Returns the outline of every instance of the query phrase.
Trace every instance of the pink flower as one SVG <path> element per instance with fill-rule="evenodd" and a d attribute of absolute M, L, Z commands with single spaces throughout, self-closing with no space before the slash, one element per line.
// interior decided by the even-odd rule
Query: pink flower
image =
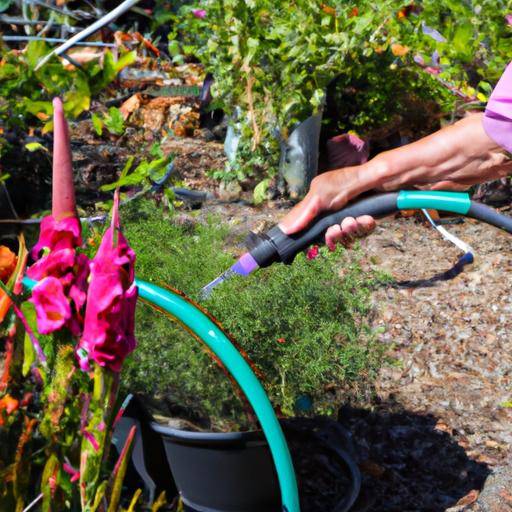
<path fill-rule="evenodd" d="M 63 280 L 63 284 L 70 284 L 73 279 L 72 271 L 75 264 L 75 258 L 76 254 L 74 249 L 63 249 L 59 251 L 53 251 L 40 259 L 27 270 L 27 276 L 36 280 L 40 280 L 46 277 L 52 276 Z"/>
<path fill-rule="evenodd" d="M 88 279 L 90 271 L 90 262 L 85 254 L 78 254 L 75 259 L 74 278 L 73 282 L 70 287 L 68 296 L 73 301 L 77 314 L 86 301 L 88 284 Z"/>
<path fill-rule="evenodd" d="M 98 451 L 100 447 L 98 442 L 93 434 L 89 432 L 84 430 L 82 433 L 84 437 L 91 445 L 95 451 Z"/>
<path fill-rule="evenodd" d="M 135 329 L 135 309 L 137 298 L 137 289 L 134 283 L 134 274 L 135 254 L 128 244 L 124 236 L 120 230 L 118 218 L 118 194 L 116 193 L 112 220 L 112 224 L 105 234 L 95 257 L 91 263 L 91 273 L 88 291 L 83 335 L 80 344 L 80 350 L 88 353 L 89 357 L 101 366 L 105 366 L 116 372 L 120 371 L 125 358 L 135 348 L 136 342 L 134 333 Z"/>
<path fill-rule="evenodd" d="M 505 16 L 505 20 L 507 24 L 507 25 L 512 26 L 512 14 L 509 14 Z"/>
<path fill-rule="evenodd" d="M 428 66 L 423 69 L 428 73 L 434 75 L 439 75 L 440 73 L 440 69 L 435 67 L 429 66 Z"/>
<path fill-rule="evenodd" d="M 312 260 L 318 257 L 319 253 L 319 247 L 316 245 L 314 245 L 308 250 L 306 256 L 308 260 Z"/>
<path fill-rule="evenodd" d="M 206 17 L 207 13 L 207 11 L 203 9 L 194 9 L 193 11 L 192 9 L 192 14 L 197 18 L 203 19 Z"/>
<path fill-rule="evenodd" d="M 44 334 L 48 334 L 61 328 L 71 316 L 71 309 L 62 284 L 57 278 L 49 276 L 43 279 L 33 288 L 31 301 L 35 304 L 37 325 L 40 333 Z"/>
<path fill-rule="evenodd" d="M 64 295 L 71 299 L 72 310 L 66 325 L 74 336 L 78 336 L 82 333 L 83 317 L 81 310 L 86 300 L 87 280 L 89 273 L 89 259 L 83 254 L 76 254 L 75 248 L 81 244 L 81 228 L 79 220 L 73 217 L 68 217 L 59 221 L 49 215 L 42 221 L 39 241 L 32 251 L 33 256 L 38 259 L 27 271 L 27 276 L 39 281 L 49 277 L 59 279 Z"/>
<path fill-rule="evenodd" d="M 80 475 L 79 471 L 73 468 L 70 464 L 64 462 L 63 466 L 63 470 L 67 473 L 71 475 L 71 477 L 70 481 L 73 482 L 79 480 Z"/>
<path fill-rule="evenodd" d="M 63 249 L 73 249 L 82 244 L 81 237 L 81 227 L 78 219 L 74 217 L 68 217 L 61 220 L 57 220 L 51 215 L 44 218 L 41 224 L 40 230 L 40 234 L 38 242 L 32 250 L 32 254 L 33 258 L 38 259 L 42 250 L 46 251 L 57 251 Z"/>

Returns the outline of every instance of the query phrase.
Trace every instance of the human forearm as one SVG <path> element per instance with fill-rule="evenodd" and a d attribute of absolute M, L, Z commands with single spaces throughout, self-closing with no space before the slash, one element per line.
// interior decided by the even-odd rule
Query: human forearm
<path fill-rule="evenodd" d="M 474 114 L 454 124 L 415 142 L 380 154 L 368 162 L 359 166 L 344 168 L 322 174 L 314 179 L 307 195 L 281 222 L 281 227 L 287 232 L 292 233 L 303 228 L 322 211 L 339 209 L 360 194 L 374 189 L 391 190 L 414 186 L 435 189 L 465 189 L 472 185 L 505 176 L 512 172 L 512 163 L 501 148 L 487 135 L 482 125 L 483 114 Z"/>
<path fill-rule="evenodd" d="M 511 172 L 511 162 L 500 147 L 487 135 L 482 125 L 483 114 L 475 114 L 411 144 L 379 154 L 372 163 L 376 169 L 375 189 L 392 190 L 413 185 L 431 188 L 462 188 L 507 175 Z"/>

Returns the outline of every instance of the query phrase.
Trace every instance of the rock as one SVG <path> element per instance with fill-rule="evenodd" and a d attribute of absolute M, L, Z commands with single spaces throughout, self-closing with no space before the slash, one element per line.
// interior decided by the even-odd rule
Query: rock
<path fill-rule="evenodd" d="M 220 200 L 230 202 L 239 200 L 241 196 L 242 189 L 238 182 L 234 181 L 228 182 L 221 182 L 218 191 L 218 196 Z"/>
<path fill-rule="evenodd" d="M 483 488 L 477 501 L 478 508 L 475 509 L 482 512 L 503 512 L 512 511 L 512 458 L 510 458 L 507 465 L 496 468 L 486 480 Z"/>

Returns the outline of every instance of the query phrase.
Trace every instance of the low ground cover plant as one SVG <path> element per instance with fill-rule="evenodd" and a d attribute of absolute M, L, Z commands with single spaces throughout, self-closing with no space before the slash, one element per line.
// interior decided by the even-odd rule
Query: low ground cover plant
<path fill-rule="evenodd" d="M 332 413 L 342 404 L 352 399 L 368 399 L 372 383 L 383 360 L 381 347 L 369 325 L 369 289 L 381 276 L 363 271 L 357 261 L 342 250 L 332 253 L 322 248 L 315 259 L 300 254 L 291 266 L 275 265 L 247 278 L 233 278 L 217 288 L 209 298 L 201 303 L 235 339 L 261 373 L 264 385 L 275 407 L 286 415 Z M 203 426 L 217 428 L 248 427 L 246 411 L 225 375 L 198 342 L 167 318 L 147 307 L 140 307 L 137 314 L 138 349 L 127 362 L 122 379 L 128 389 L 156 399 L 158 410 L 168 413 L 185 413 L 186 418 L 199 420 Z M 233 247 L 237 242 L 218 218 L 204 224 L 176 217 L 164 221 L 156 208 L 146 203 L 131 213 L 125 211 L 126 232 L 138 255 L 137 276 L 160 285 L 172 285 L 198 300 L 200 288 L 233 263 Z"/>

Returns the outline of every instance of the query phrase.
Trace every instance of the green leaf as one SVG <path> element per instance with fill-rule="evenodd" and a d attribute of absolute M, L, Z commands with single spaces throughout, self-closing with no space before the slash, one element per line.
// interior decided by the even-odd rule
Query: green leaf
<path fill-rule="evenodd" d="M 136 426 L 132 426 L 129 432 L 124 446 L 114 469 L 112 476 L 112 489 L 110 498 L 110 502 L 108 507 L 107 512 L 117 512 L 121 496 L 122 484 L 129 464 L 133 443 L 137 428 Z"/>
<path fill-rule="evenodd" d="M 29 143 L 25 144 L 25 148 L 30 152 L 34 152 L 40 150 L 45 151 L 43 152 L 48 152 L 48 149 L 40 143 L 36 142 L 31 142 L 33 143 Z"/>
<path fill-rule="evenodd" d="M 269 185 L 270 179 L 264 179 L 254 188 L 253 197 L 254 204 L 258 205 L 259 204 L 263 203 L 267 198 L 268 187 Z"/>
<path fill-rule="evenodd" d="M 102 76 L 103 74 L 102 81 L 102 87 L 114 80 L 117 74 L 116 67 L 112 53 L 109 51 L 107 51 L 104 56 L 103 65 Z"/>
<path fill-rule="evenodd" d="M 178 41 L 176 40 L 170 40 L 168 44 L 168 51 L 172 58 L 180 55 L 180 46 Z"/>
<path fill-rule="evenodd" d="M 25 332 L 24 339 L 24 352 L 22 370 L 22 374 L 25 378 L 28 374 L 32 366 L 36 360 L 36 353 L 32 343 L 28 334 Z"/>
<path fill-rule="evenodd" d="M 33 101 L 29 99 L 26 99 L 25 106 L 26 111 L 36 116 L 40 115 L 42 112 L 46 116 L 51 116 L 53 112 L 53 107 L 51 101 Z"/>
<path fill-rule="evenodd" d="M 459 53 L 465 56 L 473 55 L 472 46 L 470 43 L 471 38 L 473 37 L 474 31 L 473 26 L 469 23 L 465 23 L 457 28 L 454 35 L 453 40 L 453 45 L 455 50 Z"/>
<path fill-rule="evenodd" d="M 115 64 L 115 68 L 116 74 L 126 67 L 132 64 L 136 61 L 137 54 L 135 50 L 130 52 L 124 53 L 118 60 Z"/>
<path fill-rule="evenodd" d="M 82 90 L 69 91 L 65 93 L 63 98 L 64 102 L 64 111 L 72 117 L 77 117 L 83 112 L 89 110 L 90 106 L 90 94 L 88 90 L 86 91 L 82 89 Z"/>
<path fill-rule="evenodd" d="M 160 143 L 156 142 L 151 147 L 149 151 L 150 155 L 159 158 L 163 158 L 164 156 Z"/>
<path fill-rule="evenodd" d="M 0 65 L 0 80 L 4 80 L 6 79 L 15 77 L 19 72 L 20 71 L 18 67 L 12 64 L 4 63 L 6 64 Z"/>
<path fill-rule="evenodd" d="M 118 108 L 114 107 L 110 107 L 108 114 L 104 118 L 104 124 L 107 129 L 112 133 L 118 135 L 123 135 L 125 127 L 124 124 L 124 120 L 121 112 Z"/>
<path fill-rule="evenodd" d="M 103 123 L 99 116 L 95 113 L 93 113 L 91 117 L 92 123 L 95 131 L 98 136 L 101 136 L 103 132 Z"/>
<path fill-rule="evenodd" d="M 29 65 L 29 68 L 33 69 L 38 63 L 41 58 L 47 54 L 50 50 L 48 46 L 42 41 L 30 41 L 24 50 L 27 61 Z"/>
<path fill-rule="evenodd" d="M 48 459 L 44 467 L 41 482 L 41 490 L 43 495 L 42 512 L 51 512 L 52 508 L 52 503 L 53 499 L 52 494 L 52 487 L 49 483 L 50 479 L 54 477 L 54 475 L 60 471 L 60 464 L 58 459 L 55 454 L 51 454 Z"/>
<path fill-rule="evenodd" d="M 107 488 L 108 483 L 107 481 L 103 481 L 98 487 L 96 493 L 91 509 L 91 512 L 95 512 L 97 511 L 104 500 L 103 499 L 105 495 Z"/>

